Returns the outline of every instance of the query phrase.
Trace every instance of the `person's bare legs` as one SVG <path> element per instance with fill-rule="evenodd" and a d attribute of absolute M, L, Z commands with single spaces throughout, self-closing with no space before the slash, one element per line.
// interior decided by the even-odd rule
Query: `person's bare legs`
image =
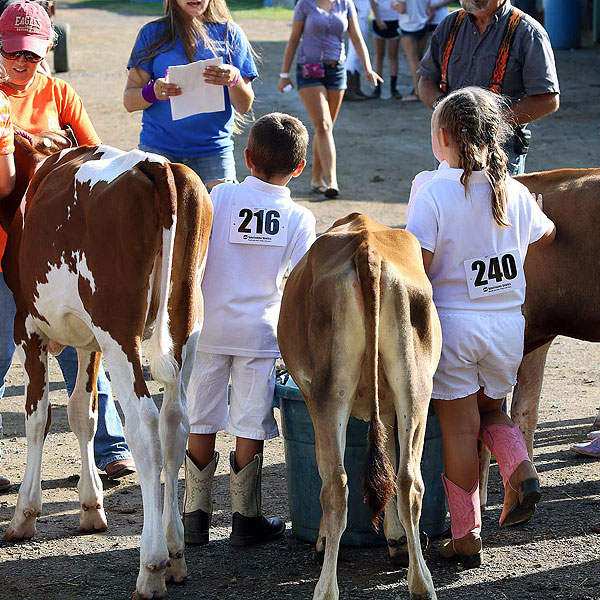
<path fill-rule="evenodd" d="M 420 39 L 407 35 L 402 35 L 401 42 L 407 61 L 413 82 L 414 94 L 403 98 L 404 101 L 415 101 L 419 99 L 417 95 L 419 77 L 417 71 L 420 59 L 419 54 Z"/>
<path fill-rule="evenodd" d="M 191 457 L 198 468 L 202 470 L 213 460 L 215 449 L 216 433 L 210 434 L 197 434 L 191 433 L 188 438 L 188 452 Z"/>
<path fill-rule="evenodd" d="M 384 57 L 385 55 L 385 39 L 380 38 L 373 36 L 374 44 L 374 68 L 377 73 L 382 74 Z"/>
<path fill-rule="evenodd" d="M 477 392 L 466 397 L 450 400 L 434 400 L 434 407 L 441 427 L 445 470 L 443 480 L 451 515 L 452 540 L 444 540 L 440 548 L 442 558 L 467 561 L 464 565 L 468 568 L 481 565 L 481 541 L 480 536 L 481 524 L 478 483 L 479 470 L 477 441 L 480 427 L 480 417 L 477 402 Z"/>
<path fill-rule="evenodd" d="M 318 158 L 318 162 L 313 162 L 313 182 L 318 182 L 323 175 L 330 188 L 338 189 L 336 166 L 336 152 L 333 134 L 333 127 L 343 100 L 344 90 L 328 90 L 323 86 L 312 86 L 299 89 L 300 97 L 309 115 L 315 132 L 313 141 L 314 151 Z"/>
<path fill-rule="evenodd" d="M 477 400 L 477 393 L 462 398 L 451 400 L 434 400 L 434 407 L 441 427 L 445 470 L 446 476 L 467 492 L 471 489 L 478 477 L 478 454 L 477 443 L 480 427 L 480 418 Z"/>
<path fill-rule="evenodd" d="M 398 73 L 398 55 L 400 42 L 400 38 L 388 40 L 388 49 L 389 69 L 390 77 L 397 77 Z M 382 71 L 377 71 L 375 72 L 379 73 Z"/>
<path fill-rule="evenodd" d="M 257 440 L 239 437 L 236 437 L 236 467 L 238 471 L 242 469 L 251 462 L 252 462 L 257 454 L 262 454 L 264 447 L 264 440 Z"/>

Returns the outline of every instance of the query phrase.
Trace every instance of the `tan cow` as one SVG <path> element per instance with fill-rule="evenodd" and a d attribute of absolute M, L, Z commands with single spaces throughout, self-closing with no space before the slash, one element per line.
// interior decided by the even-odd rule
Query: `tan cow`
<path fill-rule="evenodd" d="M 527 289 L 523 312 L 526 321 L 524 355 L 518 374 L 518 383 L 513 394 L 510 417 L 520 426 L 531 457 L 533 457 L 533 438 L 538 419 L 538 409 L 546 357 L 552 341 L 559 335 L 590 341 L 600 341 L 600 245 L 598 231 L 600 219 L 600 169 L 566 169 L 528 174 L 516 178 L 534 193 L 543 195 L 543 210 L 556 225 L 557 231 L 556 238 L 550 246 L 542 248 L 530 247 L 525 263 Z M 482 452 L 481 489 L 483 507 L 487 498 L 487 484 L 489 460 L 489 451 L 484 447 Z M 593 427 L 600 428 L 600 412 Z"/>
<path fill-rule="evenodd" d="M 416 238 L 406 231 L 390 229 L 363 215 L 354 213 L 338 221 L 320 237 L 291 273 L 284 291 L 278 330 L 279 345 L 288 370 L 302 392 L 314 424 L 318 469 L 322 480 L 321 503 L 323 510 L 316 548 L 324 557 L 323 569 L 314 593 L 314 600 L 336 600 L 339 596 L 336 572 L 340 538 L 346 526 L 348 486 L 343 463 L 347 425 L 350 415 L 369 422 L 368 452 L 363 481 L 365 496 L 374 516 L 374 525 L 385 506 L 384 530 L 392 556 L 407 549 L 410 558 L 408 581 L 411 598 L 436 599 L 432 578 L 423 558 L 419 540 L 419 520 L 424 489 L 420 471 L 420 465 L 433 377 L 441 352 L 441 329 L 432 298 L 432 289 L 423 267 L 420 248 Z M 400 457 L 396 478 L 391 465 L 396 462 L 393 434 L 394 417 L 398 419 Z"/>
<path fill-rule="evenodd" d="M 89 531 L 106 529 L 101 482 L 93 463 L 93 438 L 97 423 L 96 390 L 97 371 L 103 353 L 110 371 L 112 383 L 125 415 L 125 433 L 136 463 L 144 501 L 144 521 L 135 598 L 160 598 L 166 595 L 165 580 L 183 581 L 187 574 L 184 553 L 183 528 L 177 502 L 178 471 L 183 461 L 188 432 L 185 397 L 203 314 L 198 272 L 205 258 L 212 218 L 212 206 L 204 186 L 195 173 L 183 165 L 171 164 L 162 157 L 138 151 L 123 152 L 107 146 L 71 148 L 47 158 L 35 172 L 20 210 L 12 222 L 3 264 L 6 280 L 16 299 L 15 342 L 25 366 L 28 458 L 15 513 L 4 538 L 11 540 L 33 537 L 36 518 L 41 512 L 41 464 L 43 444 L 49 422 L 47 348 L 49 340 L 77 347 L 79 368 L 76 385 L 68 404 L 69 424 L 78 437 L 83 462 L 79 485 L 81 530 Z M 142 367 L 141 342 L 145 333 L 151 333 L 151 368 L 154 378 L 165 386 L 160 414 L 145 384 Z M 165 478 L 164 505 L 161 496 L 161 470 Z M 30 147 L 28 157 L 35 162 L 37 158 Z"/>

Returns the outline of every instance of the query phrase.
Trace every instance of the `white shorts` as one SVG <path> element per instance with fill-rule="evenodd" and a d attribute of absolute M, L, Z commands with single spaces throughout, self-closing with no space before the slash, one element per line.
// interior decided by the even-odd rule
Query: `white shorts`
<path fill-rule="evenodd" d="M 468 312 L 449 312 L 439 311 L 443 344 L 440 361 L 434 377 L 432 398 L 446 400 L 462 398 L 478 392 L 481 387 L 488 397 L 495 399 L 504 398 L 516 383 L 516 376 L 523 354 L 525 321 L 522 314 L 513 312 L 496 315 Z"/>
<path fill-rule="evenodd" d="M 197 351 L 187 395 L 191 433 L 210 434 L 223 430 L 235 436 L 258 440 L 270 439 L 278 436 L 279 432 L 273 413 L 273 402 L 275 386 L 275 358 L 259 358 L 205 353 Z M 232 385 L 230 398 L 228 407 L 228 384 L 230 380 Z"/>

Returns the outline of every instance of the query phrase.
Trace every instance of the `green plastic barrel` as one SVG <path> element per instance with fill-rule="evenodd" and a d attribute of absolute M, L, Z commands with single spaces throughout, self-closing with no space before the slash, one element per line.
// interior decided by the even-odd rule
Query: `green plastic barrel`
<path fill-rule="evenodd" d="M 293 534 L 299 539 L 311 542 L 316 542 L 322 512 L 319 498 L 321 482 L 316 463 L 314 431 L 311 419 L 301 393 L 293 380 L 288 377 L 279 379 L 276 385 L 275 400 L 280 408 L 285 445 L 286 475 L 290 513 Z M 347 439 L 344 462 L 348 477 L 349 490 L 347 527 L 341 539 L 342 544 L 350 546 L 368 546 L 385 545 L 386 541 L 382 534 L 376 532 L 371 525 L 371 514 L 364 502 L 360 483 L 365 459 L 368 424 L 351 417 L 347 430 Z M 431 410 L 428 418 L 425 443 L 421 467 L 425 488 L 420 528 L 431 537 L 438 535 L 445 529 L 446 509 L 444 492 L 440 475 L 443 471 L 441 433 L 437 419 Z"/>

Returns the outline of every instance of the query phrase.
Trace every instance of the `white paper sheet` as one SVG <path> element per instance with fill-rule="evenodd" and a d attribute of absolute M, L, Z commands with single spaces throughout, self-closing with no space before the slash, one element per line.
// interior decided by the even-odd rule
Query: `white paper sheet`
<path fill-rule="evenodd" d="M 214 66 L 222 64 L 222 58 L 218 57 L 182 65 L 170 66 L 168 72 L 168 82 L 179 85 L 183 93 L 179 96 L 170 97 L 172 117 L 174 121 L 196 114 L 222 111 L 225 107 L 223 86 L 204 83 L 203 72 L 207 66 Z"/>

